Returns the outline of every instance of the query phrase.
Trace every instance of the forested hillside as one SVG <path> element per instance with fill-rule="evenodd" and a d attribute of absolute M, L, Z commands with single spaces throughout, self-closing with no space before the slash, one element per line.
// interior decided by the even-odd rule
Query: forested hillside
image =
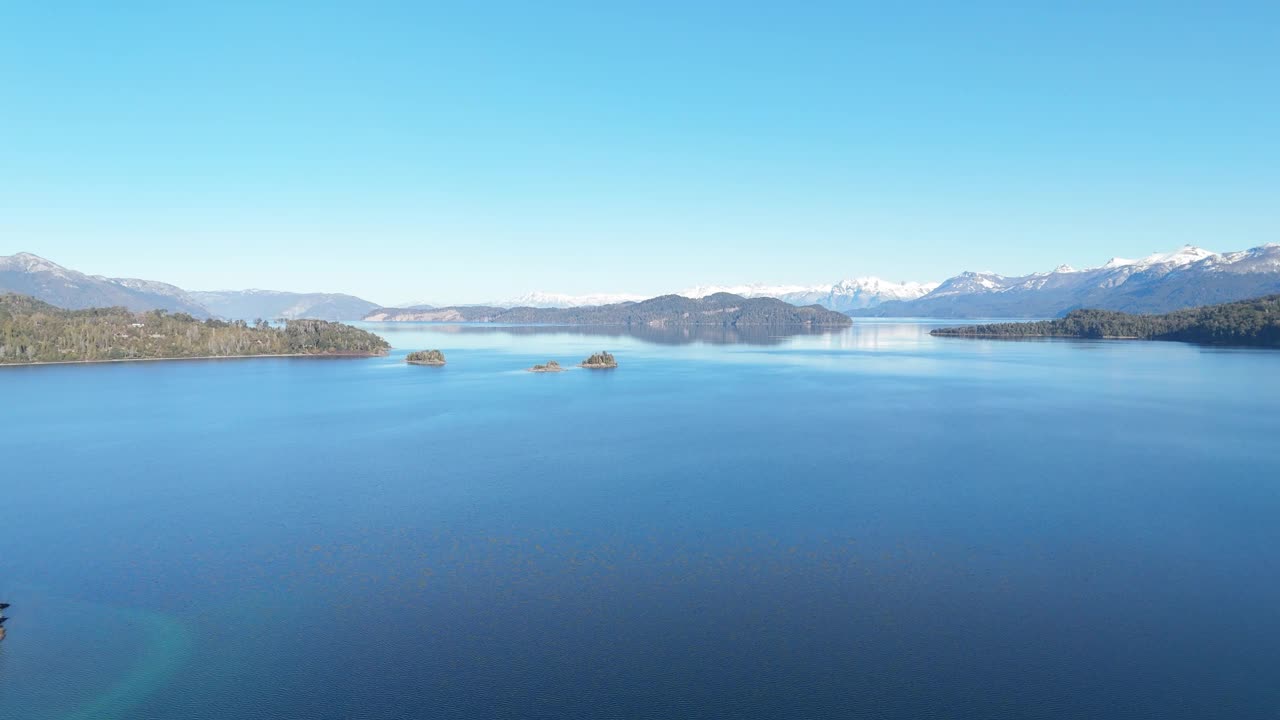
<path fill-rule="evenodd" d="M 1271 295 L 1263 298 L 1183 310 L 1163 315 L 1139 315 L 1103 310 L 1075 310 L 1062 319 L 1033 322 L 980 325 L 937 329 L 932 334 L 942 336 L 1003 337 L 1135 338 L 1141 339 L 1183 341 L 1196 343 L 1280 347 L 1280 295 Z"/>
<path fill-rule="evenodd" d="M 565 308 L 544 308 L 518 307 L 508 309 L 484 306 L 463 306 L 417 310 L 385 308 L 374 311 L 364 318 L 369 321 L 484 322 L 522 324 L 621 326 L 719 326 L 723 327 L 778 326 L 842 327 L 852 324 L 849 316 L 815 305 L 798 307 L 774 298 L 747 298 L 726 293 L 719 293 L 700 298 L 667 295 L 639 302 Z"/>
<path fill-rule="evenodd" d="M 291 320 L 282 326 L 273 326 L 261 321 L 254 323 L 208 320 L 202 321 L 183 313 L 168 314 L 160 310 L 136 314 L 124 308 L 63 310 L 28 296 L 0 294 L 0 364 L 42 362 L 249 356 L 262 355 L 382 355 L 389 349 L 388 343 L 377 335 L 343 324 L 317 320 Z"/>

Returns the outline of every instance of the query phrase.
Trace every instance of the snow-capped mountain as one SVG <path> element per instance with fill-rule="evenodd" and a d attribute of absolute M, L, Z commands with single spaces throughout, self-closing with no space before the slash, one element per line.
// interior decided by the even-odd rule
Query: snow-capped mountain
<path fill-rule="evenodd" d="M 745 297 L 773 297 L 795 305 L 808 305 L 817 304 L 833 310 L 842 311 L 874 307 L 883 302 L 894 300 L 912 300 L 923 296 L 935 288 L 938 284 L 914 282 L 895 283 L 872 277 L 843 280 L 830 285 L 776 285 L 756 284 L 729 286 L 697 286 L 677 294 L 689 297 L 704 297 L 721 291 Z"/>
<path fill-rule="evenodd" d="M 142 293 L 163 297 L 179 298 L 185 301 L 190 301 L 190 294 L 181 288 L 167 283 L 133 278 L 108 278 L 101 276 L 91 276 L 95 279 L 110 282 L 125 288 Z"/>
<path fill-rule="evenodd" d="M 1125 267 L 1137 269 L 1143 269 L 1159 265 L 1167 265 L 1171 267 L 1176 267 L 1193 263 L 1216 255 L 1211 251 L 1191 245 L 1187 245 L 1174 251 L 1162 253 L 1155 253 L 1144 258 L 1133 260 L 1114 257 L 1098 269 L 1113 269 Z"/>
<path fill-rule="evenodd" d="M 1218 254 L 1193 245 L 1136 259 L 1113 258 L 1101 266 L 1080 270 L 1064 265 L 1052 271 L 1020 276 L 1006 276 L 989 272 L 964 272 L 939 284 L 935 290 L 915 300 L 892 301 L 856 314 L 891 316 L 951 317 L 1053 317 L 1081 307 L 1140 312 L 1166 312 L 1186 307 L 1226 302 L 1280 292 L 1280 245 L 1270 244 L 1244 251 Z"/>
<path fill-rule="evenodd" d="M 992 272 L 964 272 L 941 283 L 891 282 L 872 277 L 845 280 L 829 285 L 781 285 L 759 284 L 691 287 L 676 294 L 689 298 L 704 298 L 723 292 L 750 298 L 770 297 L 798 306 L 816 305 L 856 315 L 951 317 L 1053 317 L 1083 307 L 1139 312 L 1160 312 L 1280 293 L 1280 244 L 1268 244 L 1237 252 L 1216 253 L 1193 245 L 1136 259 L 1114 258 L 1099 266 L 1079 270 L 1063 264 L 1051 271 L 1011 277 Z M 111 278 L 78 272 L 28 252 L 0 258 L 0 292 L 25 294 L 65 308 L 123 306 L 136 311 L 158 309 L 234 319 L 301 317 L 336 320 L 357 320 L 378 307 L 374 304 L 350 295 L 327 293 L 297 293 L 262 290 L 191 292 L 167 283 L 131 278 Z M 623 293 L 573 294 L 532 292 L 492 306 L 539 308 L 583 308 L 644 300 L 647 296 Z"/>
<path fill-rule="evenodd" d="M 779 298 L 794 304 L 818 304 L 837 311 L 845 311 L 875 307 L 887 301 L 899 301 L 914 300 L 927 294 L 937 287 L 938 283 L 924 283 L 914 282 L 894 283 L 874 277 L 842 280 L 823 291 L 789 295 Z"/>
<path fill-rule="evenodd" d="M 23 273 L 29 273 L 33 274 L 42 273 L 54 277 L 70 280 L 82 275 L 36 255 L 25 252 L 20 252 L 10 256 L 0 256 L 0 272 Z"/>
<path fill-rule="evenodd" d="M 356 320 L 378 305 L 348 295 L 317 293 L 297 293 L 261 290 L 203 292 L 189 292 L 168 283 L 134 278 L 113 278 L 79 272 L 30 253 L 18 253 L 11 256 L 0 256 L 0 292 L 28 295 L 60 307 L 72 309 L 119 306 L 135 311 L 161 309 L 173 312 L 184 312 L 200 318 L 215 316 L 230 319 L 281 318 L 307 318 L 337 320 Z"/>
<path fill-rule="evenodd" d="M 210 313 L 181 289 L 168 284 L 127 278 L 110 278 L 84 274 L 30 253 L 19 253 L 6 257 L 0 256 L 0 291 L 28 295 L 60 307 L 75 309 L 95 307 L 123 306 L 135 311 L 159 309 L 188 313 L 197 317 L 207 317 Z"/>
<path fill-rule="evenodd" d="M 813 286 L 799 285 L 774 285 L 758 283 L 752 284 L 726 285 L 699 285 L 674 293 L 681 296 L 692 298 L 701 298 L 720 293 L 726 293 L 746 297 L 767 297 L 780 298 L 785 295 L 796 295 L 817 292 L 825 292 L 832 286 L 820 285 Z"/>
<path fill-rule="evenodd" d="M 647 299 L 647 296 L 621 293 L 602 293 L 578 295 L 534 291 L 509 300 L 492 304 L 503 307 L 564 308 L 571 308 L 614 304 L 624 302 L 636 302 Z"/>
<path fill-rule="evenodd" d="M 1280 244 L 1272 243 L 1247 250 L 1213 255 L 1204 259 L 1201 265 L 1204 271 L 1242 274 L 1265 273 L 1280 273 Z"/>

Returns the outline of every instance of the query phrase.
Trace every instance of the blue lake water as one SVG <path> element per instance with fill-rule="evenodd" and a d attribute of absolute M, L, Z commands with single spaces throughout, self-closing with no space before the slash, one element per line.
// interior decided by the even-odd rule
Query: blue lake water
<path fill-rule="evenodd" d="M 0 599 L 14 604 L 0 655 L 0 718 L 7 720 L 389 718 L 1277 718 L 1280 699 L 1280 353 L 1133 342 L 1004 342 L 930 338 L 928 323 L 869 321 L 835 334 L 648 333 L 636 336 L 520 328 L 374 325 L 398 349 L 387 359 L 270 359 L 0 368 Z M 551 359 L 572 363 L 601 348 L 618 355 L 619 370 L 533 375 L 521 369 Z M 440 347 L 450 359 L 445 368 L 405 366 L 405 351 Z"/>

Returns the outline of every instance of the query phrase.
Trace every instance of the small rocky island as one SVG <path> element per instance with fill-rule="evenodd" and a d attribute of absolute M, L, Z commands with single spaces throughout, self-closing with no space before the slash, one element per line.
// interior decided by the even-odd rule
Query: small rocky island
<path fill-rule="evenodd" d="M 562 372 L 564 369 L 556 360 L 550 360 L 545 364 L 536 364 L 527 370 L 531 372 L 540 373 L 547 373 Z"/>
<path fill-rule="evenodd" d="M 406 357 L 406 362 L 410 364 L 432 366 L 442 366 L 446 364 L 444 354 L 438 349 L 418 351 L 409 353 Z"/>
<path fill-rule="evenodd" d="M 589 369 L 612 369 L 617 368 L 617 362 L 614 356 L 608 352 L 600 352 L 592 355 L 582 362 L 580 366 Z"/>

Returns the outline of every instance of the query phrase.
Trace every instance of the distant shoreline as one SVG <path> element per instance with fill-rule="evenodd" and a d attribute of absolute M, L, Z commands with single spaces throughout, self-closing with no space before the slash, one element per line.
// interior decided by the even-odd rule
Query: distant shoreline
<path fill-rule="evenodd" d="M 1064 334 L 1034 334 L 1016 335 L 996 333 L 970 333 L 948 332 L 931 332 L 930 334 L 936 337 L 952 337 L 986 339 L 1057 339 L 1080 340 L 1149 340 L 1140 336 L 1132 335 L 1113 335 L 1091 336 Z"/>
<path fill-rule="evenodd" d="M 929 335 L 940 337 L 1019 339 L 1042 338 L 1066 338 L 1092 340 L 1185 342 L 1203 345 L 1280 348 L 1280 293 L 1252 299 L 1184 309 L 1161 315 L 1137 314 L 1097 309 L 1077 309 L 1058 319 L 1027 322 L 1000 323 L 934 328 Z"/>
<path fill-rule="evenodd" d="M 343 359 L 385 357 L 386 353 L 373 354 L 365 353 L 295 353 L 287 354 L 233 355 L 153 358 L 134 358 L 22 362 L 0 362 L 0 368 L 60 365 L 77 365 L 146 362 L 161 362 L 207 360 L 230 360 L 272 358 L 345 358 Z"/>

